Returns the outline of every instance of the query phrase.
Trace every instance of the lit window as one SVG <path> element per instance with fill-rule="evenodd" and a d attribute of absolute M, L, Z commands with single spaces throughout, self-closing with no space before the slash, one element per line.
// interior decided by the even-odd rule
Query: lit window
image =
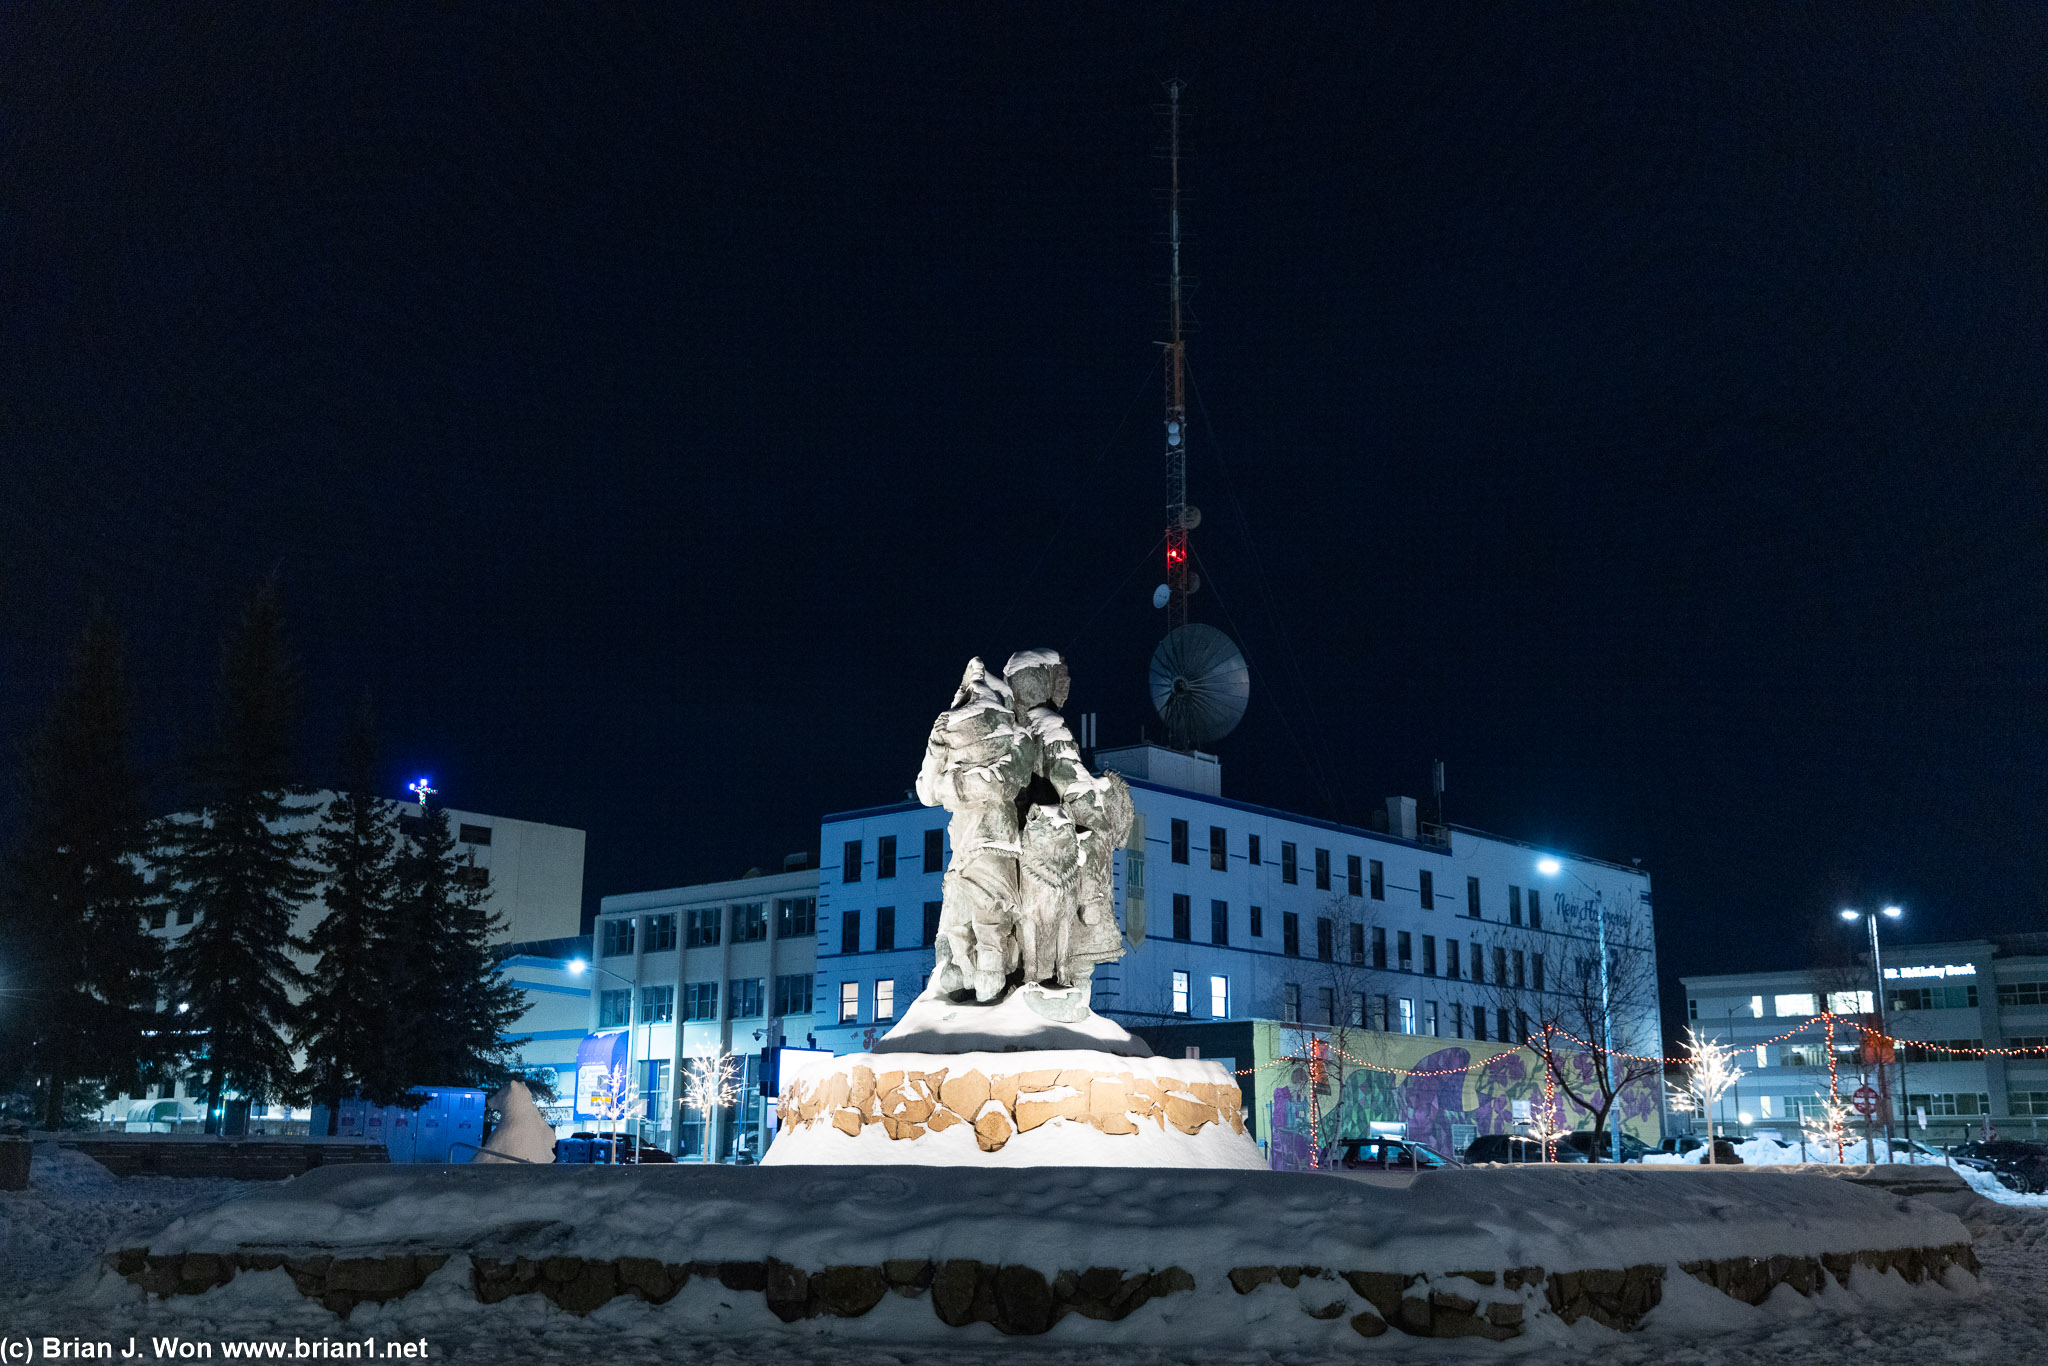
<path fill-rule="evenodd" d="M 1399 1032 L 1405 1035 L 1415 1034 L 1415 1004 L 1412 999 L 1402 998 L 1398 1001 Z"/>
<path fill-rule="evenodd" d="M 893 997 L 894 983 L 892 978 L 875 981 L 874 993 L 875 1007 L 875 1020 L 882 1021 L 893 1019 Z"/>
<path fill-rule="evenodd" d="M 1184 1015 L 1190 1012 L 1190 975 L 1184 971 L 1173 971 L 1172 976 L 1172 1014 Z"/>
<path fill-rule="evenodd" d="M 1762 995 L 1755 995 L 1750 998 L 1750 1008 L 1752 1012 L 1753 1018 L 1764 1018 L 1763 999 Z"/>
<path fill-rule="evenodd" d="M 1874 1009 L 1872 992 L 1867 990 L 1830 992 L 1827 997 L 1829 1011 L 1836 1014 L 1856 1014 L 1871 1013 Z"/>
<path fill-rule="evenodd" d="M 854 981 L 845 981 L 841 986 L 840 1012 L 839 1016 L 841 1023 L 857 1022 L 859 1017 L 859 990 L 858 983 Z"/>
<path fill-rule="evenodd" d="M 1210 976 L 1210 1011 L 1212 1018 L 1223 1019 L 1229 1016 L 1228 987 L 1228 979 L 1224 976 Z"/>
<path fill-rule="evenodd" d="M 1814 993 L 1795 993 L 1793 994 L 1779 994 L 1774 997 L 1774 1013 L 1780 1017 L 1807 1017 L 1817 1013 Z"/>
<path fill-rule="evenodd" d="M 1761 1068 L 1767 1067 L 1767 1046 L 1759 1044 L 1755 1048 L 1756 1067 Z"/>
<path fill-rule="evenodd" d="M 1773 1098 L 1767 1095 L 1759 1098 L 1760 1113 L 1763 1118 L 1773 1118 Z"/>

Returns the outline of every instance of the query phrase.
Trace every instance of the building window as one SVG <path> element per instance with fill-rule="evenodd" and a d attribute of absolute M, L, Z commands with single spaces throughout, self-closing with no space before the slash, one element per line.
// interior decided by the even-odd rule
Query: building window
<path fill-rule="evenodd" d="M 1369 876 L 1370 894 L 1373 900 L 1385 900 L 1385 877 L 1383 861 L 1375 859 L 1369 861 Z"/>
<path fill-rule="evenodd" d="M 1348 937 L 1349 959 L 1353 966 L 1363 966 L 1365 962 L 1365 926 L 1361 923 L 1352 923 L 1349 927 Z"/>
<path fill-rule="evenodd" d="M 1763 996 L 1759 994 L 1750 998 L 1750 1010 L 1753 1018 L 1759 1019 L 1764 1018 Z"/>
<path fill-rule="evenodd" d="M 1467 877 L 1468 908 L 1470 917 L 1476 919 L 1482 918 L 1483 912 L 1481 899 L 1480 880 L 1476 877 Z"/>
<path fill-rule="evenodd" d="M 1964 1117 L 1986 1115 L 1990 1113 L 1988 1093 L 1910 1093 L 1907 1098 L 1909 1111 L 1924 1109 L 1930 1117 Z"/>
<path fill-rule="evenodd" d="M 1331 886 L 1331 857 L 1330 850 L 1319 848 L 1315 850 L 1315 884 L 1318 890 L 1329 890 Z"/>
<path fill-rule="evenodd" d="M 466 823 L 460 823 L 458 829 L 458 841 L 464 844 L 479 846 L 490 846 L 492 842 L 492 827 Z"/>
<path fill-rule="evenodd" d="M 1229 927 L 1228 904 L 1225 900 L 1211 900 L 1211 943 L 1226 947 L 1229 943 Z"/>
<path fill-rule="evenodd" d="M 1474 1041 L 1483 1042 L 1488 1041 L 1487 1024 L 1487 1015 L 1484 1007 L 1474 1006 L 1471 1011 L 1472 1037 Z"/>
<path fill-rule="evenodd" d="M 1225 828 L 1211 826 L 1209 833 L 1209 847 L 1210 865 L 1212 870 L 1227 871 L 1227 834 Z"/>
<path fill-rule="evenodd" d="M 602 939 L 601 955 L 606 957 L 629 956 L 634 952 L 635 932 L 635 922 L 630 918 L 605 921 Z"/>
<path fill-rule="evenodd" d="M 1301 1020 L 1301 1011 L 1300 988 L 1298 984 L 1288 983 L 1283 986 L 1282 1005 L 1282 1019 L 1287 1022 L 1298 1024 Z"/>
<path fill-rule="evenodd" d="M 1446 938 L 1445 943 L 1445 977 L 1455 980 L 1461 977 L 1459 945 L 1459 940 Z"/>
<path fill-rule="evenodd" d="M 884 906 L 876 908 L 875 945 L 876 951 L 889 951 L 894 949 L 894 906 Z"/>
<path fill-rule="evenodd" d="M 1299 919 L 1297 912 L 1287 911 L 1282 914 L 1283 955 L 1291 956 L 1300 956 Z"/>
<path fill-rule="evenodd" d="M 1191 941 L 1191 898 L 1186 894 L 1175 893 L 1172 900 L 1172 937 L 1179 941 Z"/>
<path fill-rule="evenodd" d="M 1383 971 L 1387 966 L 1387 951 L 1386 932 L 1384 928 L 1376 926 L 1371 930 L 1372 954 L 1372 966 Z"/>
<path fill-rule="evenodd" d="M 816 931 L 816 897 L 811 897 L 779 899 L 776 904 L 778 924 L 777 935 L 779 939 L 814 936 Z"/>
<path fill-rule="evenodd" d="M 1482 945 L 1474 942 L 1469 945 L 1469 961 L 1470 981 L 1483 984 L 1485 979 L 1484 966 L 1484 950 Z"/>
<path fill-rule="evenodd" d="M 1281 874 L 1283 883 L 1293 884 L 1298 883 L 1297 853 L 1295 844 L 1291 842 L 1281 842 Z"/>
<path fill-rule="evenodd" d="M 928 874 L 943 872 L 943 829 L 933 828 L 923 831 L 923 871 Z"/>
<path fill-rule="evenodd" d="M 1329 917 L 1319 917 L 1317 921 L 1317 955 L 1319 960 L 1327 962 L 1334 961 L 1334 925 Z"/>
<path fill-rule="evenodd" d="M 644 1023 L 672 1023 L 674 1016 L 674 986 L 647 986 L 641 993 L 640 1019 Z"/>
<path fill-rule="evenodd" d="M 677 943 L 676 918 L 672 913 L 645 917 L 644 927 L 644 950 L 648 954 L 673 950 Z"/>
<path fill-rule="evenodd" d="M 1347 894 L 1353 897 L 1363 896 L 1363 861 L 1359 855 L 1347 855 Z"/>
<path fill-rule="evenodd" d="M 1516 1028 L 1515 1038 L 1525 1043 L 1529 1038 L 1528 1019 L 1525 1010 L 1518 1008 L 1514 1012 Z M 1768 1114 L 1767 1108 L 1764 1113 Z"/>
<path fill-rule="evenodd" d="M 1510 1021 L 1509 1010 L 1505 1007 L 1496 1008 L 1497 1039 L 1501 1042 L 1511 1042 L 1514 1036 L 1510 1033 Z"/>
<path fill-rule="evenodd" d="M 1687 1004 L 1688 1022 L 1697 1022 L 1699 1018 L 1698 1007 L 1698 1003 L 1696 999 L 1688 999 Z M 1540 954 L 1538 957 L 1540 962 Z"/>
<path fill-rule="evenodd" d="M 1526 967 L 1524 950 L 1518 948 L 1513 951 L 1514 979 L 1514 987 L 1519 990 L 1526 987 L 1525 967 Z"/>
<path fill-rule="evenodd" d="M 1399 1032 L 1405 1035 L 1412 1035 L 1416 1033 L 1415 1003 L 1411 998 L 1401 998 L 1398 1003 Z"/>
<path fill-rule="evenodd" d="M 875 1008 L 874 1019 L 879 1022 L 893 1019 L 894 979 L 878 979 L 874 985 Z"/>
<path fill-rule="evenodd" d="M 1172 993 L 1172 1013 L 1176 1015 L 1187 1015 L 1190 1011 L 1190 976 L 1188 972 L 1177 970 L 1172 973 L 1171 983 Z"/>
<path fill-rule="evenodd" d="M 1421 870 L 1418 875 L 1419 879 L 1419 902 L 1422 909 L 1434 909 L 1433 873 L 1429 870 Z"/>
<path fill-rule="evenodd" d="M 1333 1027 L 1336 1023 L 1334 987 L 1322 987 L 1317 989 L 1317 1023 Z"/>
<path fill-rule="evenodd" d="M 1367 1022 L 1365 993 L 1353 992 L 1349 996 L 1345 1004 L 1347 1023 L 1353 1027 L 1364 1028 Z"/>
<path fill-rule="evenodd" d="M 1808 1017 L 1819 1014 L 1816 1003 L 1816 995 L 1812 993 L 1775 994 L 1774 1001 L 1774 1014 L 1783 1017 Z"/>
<path fill-rule="evenodd" d="M 631 1006 L 632 991 L 628 990 L 607 990 L 600 993 L 599 1004 L 599 1028 L 623 1027 L 628 1023 Z"/>
<path fill-rule="evenodd" d="M 1436 960 L 1436 940 L 1434 936 L 1424 935 L 1422 939 L 1422 970 L 1424 975 L 1435 976 L 1437 971 Z"/>
<path fill-rule="evenodd" d="M 1536 888 L 1529 888 L 1527 899 L 1527 917 L 1530 928 L 1540 930 L 1542 926 L 1541 908 Z"/>
<path fill-rule="evenodd" d="M 1977 987 L 1967 986 L 1920 988 L 1888 988 L 1888 1008 L 1895 1011 L 1912 1010 L 1975 1008 L 1978 1004 Z"/>
<path fill-rule="evenodd" d="M 1262 907 L 1253 904 L 1249 909 L 1249 935 L 1254 939 L 1263 938 L 1263 916 Z"/>
<path fill-rule="evenodd" d="M 1872 1013 L 1874 993 L 1868 990 L 1853 990 L 1827 993 L 1828 1011 L 1839 1015 Z"/>
<path fill-rule="evenodd" d="M 841 871 L 841 879 L 843 883 L 852 883 L 861 881 L 863 852 L 861 840 L 853 840 L 844 842 L 843 849 Z"/>
<path fill-rule="evenodd" d="M 932 948 L 936 946 L 943 905 L 942 901 L 928 901 L 923 904 L 923 923 L 921 945 L 926 948 Z"/>
<path fill-rule="evenodd" d="M 1440 1037 L 1438 1003 L 1434 1001 L 1430 1001 L 1423 1004 L 1422 1027 L 1423 1034 L 1432 1037 Z"/>
<path fill-rule="evenodd" d="M 2008 1091 L 2008 1113 L 2014 1117 L 2048 1116 L 2048 1091 Z"/>
<path fill-rule="evenodd" d="M 685 983 L 684 994 L 684 1017 L 686 1021 L 714 1021 L 718 1015 L 718 982 Z"/>
<path fill-rule="evenodd" d="M 776 977 L 774 983 L 774 1015 L 779 1017 L 808 1015 L 812 1012 L 813 992 L 813 978 L 808 974 L 794 974 Z"/>
<path fill-rule="evenodd" d="M 684 913 L 685 925 L 685 948 L 716 946 L 720 942 L 723 911 L 723 907 L 704 907 L 689 910 Z"/>
<path fill-rule="evenodd" d="M 896 836 L 892 835 L 878 836 L 876 865 L 877 869 L 877 880 L 896 877 Z"/>
<path fill-rule="evenodd" d="M 849 980 L 841 983 L 840 996 L 839 1019 L 841 1023 L 857 1022 L 859 1018 L 859 982 Z"/>
<path fill-rule="evenodd" d="M 1261 837 L 1257 834 L 1249 834 L 1248 839 L 1248 846 L 1247 861 L 1253 865 L 1261 865 Z"/>
<path fill-rule="evenodd" d="M 1534 989 L 1540 992 L 1546 990 L 1544 954 L 1536 951 L 1532 956 L 1532 975 Z"/>
<path fill-rule="evenodd" d="M 858 910 L 842 912 L 842 924 L 840 936 L 840 954 L 854 954 L 860 952 L 860 914 Z"/>
<path fill-rule="evenodd" d="M 1229 1017 L 1229 997 L 1227 976 L 1210 976 L 1210 1016 L 1215 1019 L 1223 1019 Z"/>
<path fill-rule="evenodd" d="M 767 920 L 765 903 L 750 903 L 733 906 L 733 943 L 761 942 L 767 940 Z"/>
<path fill-rule="evenodd" d="M 2048 1005 L 2048 982 L 2005 982 L 1997 985 L 1998 1000 L 1999 1006 Z"/>
<path fill-rule="evenodd" d="M 1397 964 L 1400 971 L 1412 972 L 1412 940 L 1411 933 L 1407 931 L 1399 931 L 1396 936 Z"/>
<path fill-rule="evenodd" d="M 1180 819 L 1172 819 L 1170 827 L 1171 861 L 1178 864 L 1187 864 L 1189 860 L 1189 826 L 1187 821 Z"/>
<path fill-rule="evenodd" d="M 1505 986 L 1507 982 L 1507 959 L 1505 947 L 1495 946 L 1493 950 L 1493 981 L 1496 986 Z"/>
<path fill-rule="evenodd" d="M 1508 889 L 1508 921 L 1511 926 L 1520 926 L 1522 922 L 1522 911 L 1521 888 L 1515 885 L 1510 885 Z"/>

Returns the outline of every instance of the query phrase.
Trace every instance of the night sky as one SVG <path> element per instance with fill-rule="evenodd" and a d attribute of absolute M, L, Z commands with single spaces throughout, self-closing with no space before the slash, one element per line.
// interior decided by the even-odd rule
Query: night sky
<path fill-rule="evenodd" d="M 588 830 L 588 897 L 735 875 L 815 845 L 820 813 L 901 799 L 967 655 L 1062 647 L 1106 745 L 1159 734 L 1143 686 L 1160 614 L 1163 80 L 1186 78 L 1196 596 L 1192 614 L 1240 639 L 1255 671 L 1252 709 L 1219 750 L 1229 796 L 1356 823 L 1387 793 L 1426 794 L 1431 760 L 1447 763 L 1451 820 L 1649 868 L 1665 974 L 1798 965 L 1808 933 L 1844 904 L 1904 903 L 1903 940 L 2047 927 L 2043 643 L 2048 621 L 2048 337 L 2048 11 L 2038 6 L 1755 5 L 989 6 L 9 6 L 0 29 L 0 738 L 33 724 L 95 594 L 130 634 L 143 750 L 166 807 L 185 797 L 181 758 L 206 732 L 218 642 L 260 580 L 275 574 L 304 675 L 306 772 L 331 781 L 347 701 L 370 687 L 384 717 L 390 788 L 428 772 L 450 805 Z"/>

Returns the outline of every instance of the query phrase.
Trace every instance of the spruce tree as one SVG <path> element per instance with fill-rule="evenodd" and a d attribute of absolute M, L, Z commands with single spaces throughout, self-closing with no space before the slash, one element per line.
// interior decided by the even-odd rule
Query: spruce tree
<path fill-rule="evenodd" d="M 172 885 L 168 899 L 193 922 L 169 953 L 170 976 L 196 1051 L 193 1067 L 207 1098 L 206 1131 L 217 1132 L 224 1094 L 230 1090 L 255 1103 L 294 1095 L 296 1078 L 286 1032 L 295 1013 L 291 994 L 304 977 L 293 959 L 295 916 L 316 887 L 304 817 L 311 805 L 293 798 L 301 791 L 290 761 L 295 692 L 292 666 L 283 647 L 275 587 L 261 588 L 222 654 L 216 737 L 197 763 L 206 801 L 196 817 L 160 823 L 161 862 Z"/>
<path fill-rule="evenodd" d="M 50 1129 L 63 1127 L 72 1100 L 109 1085 L 138 1090 L 141 1070 L 154 1057 L 161 945 L 146 932 L 151 892 L 140 865 L 149 848 L 144 783 L 128 752 L 131 698 L 118 631 L 108 617 L 95 608 L 45 721 L 25 746 L 26 819 L 7 869 L 12 878 L 0 928 L 0 949 L 8 963 L 33 969 L 12 974 L 7 1051 L 41 1087 L 40 1119 Z"/>
<path fill-rule="evenodd" d="M 469 854 L 459 852 L 444 809 L 423 803 L 421 817 L 408 824 L 399 859 L 398 940 L 418 944 L 407 967 L 419 985 L 410 1000 L 412 1021 L 403 1049 L 412 1085 L 494 1086 L 510 1072 L 512 1049 L 521 1041 L 507 1037 L 524 1009 L 520 991 L 498 974 L 491 943 L 503 925 L 488 905 L 488 881 Z"/>
<path fill-rule="evenodd" d="M 345 1096 L 361 1093 L 381 1104 L 392 1103 L 385 1039 L 391 1000 L 402 984 L 390 981 L 385 943 L 395 895 L 395 818 L 391 804 L 377 795 L 375 719 L 367 694 L 354 711 L 345 748 L 343 788 L 328 805 L 313 843 L 322 881 L 325 914 L 308 937 L 307 946 L 318 957 L 294 1026 L 294 1040 L 306 1059 L 300 1075 L 301 1092 L 328 1109 L 327 1133 L 336 1133 L 340 1103 Z"/>

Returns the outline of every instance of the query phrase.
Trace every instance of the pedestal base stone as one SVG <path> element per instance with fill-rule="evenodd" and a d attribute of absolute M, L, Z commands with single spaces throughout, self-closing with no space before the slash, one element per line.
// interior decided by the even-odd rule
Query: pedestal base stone
<path fill-rule="evenodd" d="M 1215 1061 L 1125 1057 L 1095 1050 L 1045 1049 L 1014 1052 L 854 1054 L 817 1062 L 785 1080 L 779 1101 L 779 1129 L 763 1165 L 876 1165 L 880 1164 L 1265 1168 L 1265 1159 L 1245 1130 L 1241 1093 L 1234 1077 Z"/>

